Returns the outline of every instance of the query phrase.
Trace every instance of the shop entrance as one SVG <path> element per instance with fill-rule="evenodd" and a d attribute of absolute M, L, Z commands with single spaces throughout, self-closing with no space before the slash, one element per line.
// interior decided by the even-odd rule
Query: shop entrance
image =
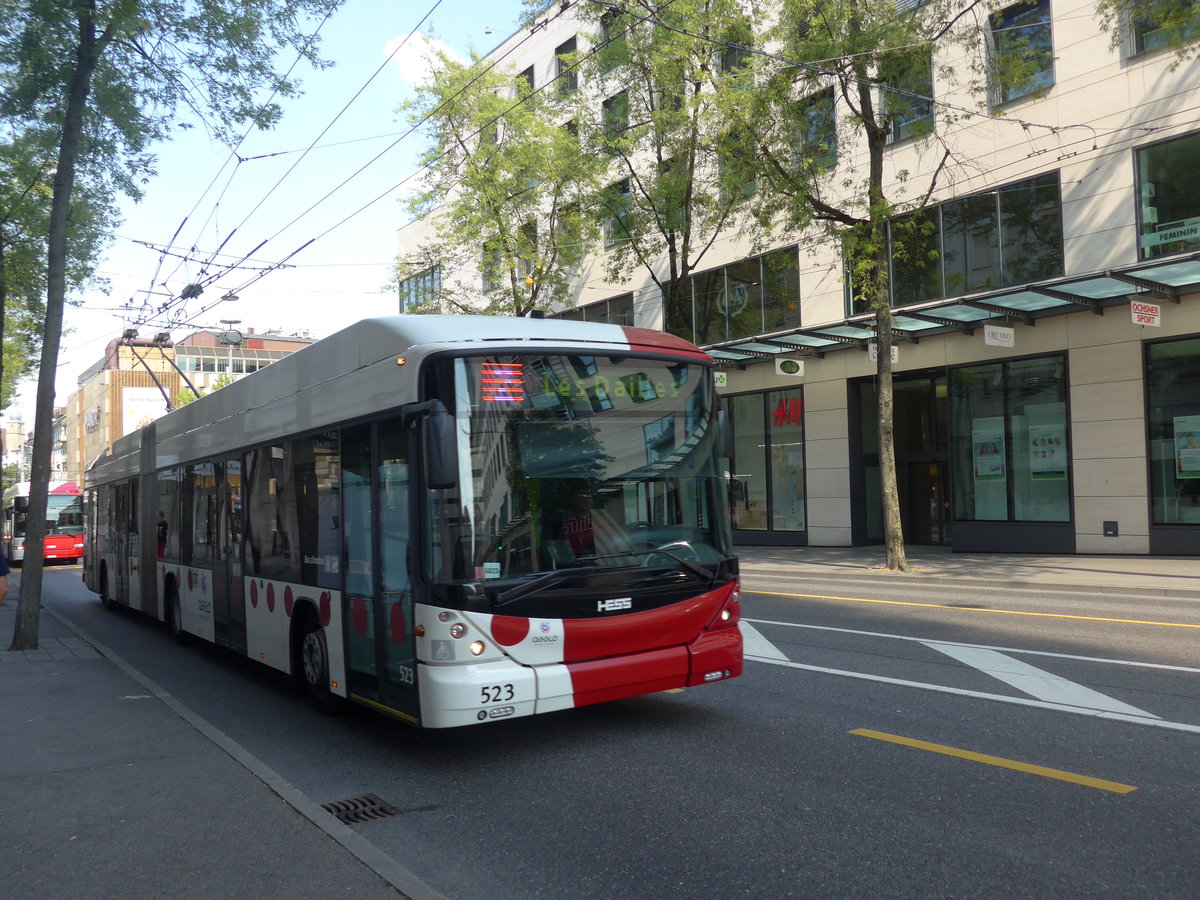
<path fill-rule="evenodd" d="M 894 404 L 893 425 L 901 519 L 906 543 L 920 545 L 950 545 L 952 524 L 949 445 L 948 384 L 944 372 L 897 378 L 893 381 Z M 877 399 L 874 378 L 851 385 L 858 393 L 860 453 L 851 456 L 861 460 L 861 477 L 852 478 L 852 483 L 860 488 L 861 496 L 853 497 L 855 543 L 874 543 L 883 541 L 882 506 L 879 494 L 879 450 L 877 420 Z"/>

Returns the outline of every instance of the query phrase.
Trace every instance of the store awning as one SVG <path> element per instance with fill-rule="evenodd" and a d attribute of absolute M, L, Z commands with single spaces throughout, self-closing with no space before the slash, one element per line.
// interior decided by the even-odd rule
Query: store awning
<path fill-rule="evenodd" d="M 1200 252 L 1185 256 L 1115 268 L 1084 276 L 1071 276 L 905 307 L 894 311 L 894 336 L 897 341 L 918 342 L 921 337 L 958 331 L 969 336 L 985 322 L 1018 323 L 1033 326 L 1039 318 L 1085 311 L 1101 316 L 1107 308 L 1125 305 L 1132 300 L 1179 303 L 1182 294 L 1200 292 Z M 779 356 L 821 357 L 828 352 L 849 348 L 865 349 L 874 336 L 872 313 L 851 316 L 839 323 L 781 331 L 707 345 L 703 348 L 724 367 L 739 367 Z"/>

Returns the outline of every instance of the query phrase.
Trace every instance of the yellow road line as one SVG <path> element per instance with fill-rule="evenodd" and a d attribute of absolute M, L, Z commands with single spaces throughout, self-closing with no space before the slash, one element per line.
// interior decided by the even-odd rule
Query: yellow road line
<path fill-rule="evenodd" d="M 1000 609 L 985 609 L 939 604 L 851 597 L 789 593 L 774 591 L 760 591 L 743 589 L 741 593 L 807 599 L 822 599 L 950 610 L 958 612 L 1000 614 L 1124 624 L 1143 625 L 1192 629 L 1200 629 L 1200 624 L 1178 623 L 1063 614 L 1046 613 Z"/>
<path fill-rule="evenodd" d="M 891 743 L 1027 773 L 1120 794 L 1128 794 L 1138 789 L 1134 786 L 1095 778 L 1065 771 L 983 754 L 919 740 L 866 729 L 855 729 L 848 733 Z"/>

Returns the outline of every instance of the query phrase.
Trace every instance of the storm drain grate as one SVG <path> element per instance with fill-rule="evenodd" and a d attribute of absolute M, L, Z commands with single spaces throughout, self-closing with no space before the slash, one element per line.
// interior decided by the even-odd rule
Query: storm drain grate
<path fill-rule="evenodd" d="M 358 824 L 400 815 L 401 811 L 374 794 L 364 794 L 351 798 L 322 804 L 323 808 L 332 814 L 345 824 Z"/>

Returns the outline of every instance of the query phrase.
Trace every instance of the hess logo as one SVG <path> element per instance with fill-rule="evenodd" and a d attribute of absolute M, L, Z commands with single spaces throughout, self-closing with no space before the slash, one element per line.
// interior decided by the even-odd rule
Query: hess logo
<path fill-rule="evenodd" d="M 621 610 L 627 610 L 632 608 L 632 598 L 619 598 L 615 599 L 597 601 L 597 612 L 611 612 Z"/>

